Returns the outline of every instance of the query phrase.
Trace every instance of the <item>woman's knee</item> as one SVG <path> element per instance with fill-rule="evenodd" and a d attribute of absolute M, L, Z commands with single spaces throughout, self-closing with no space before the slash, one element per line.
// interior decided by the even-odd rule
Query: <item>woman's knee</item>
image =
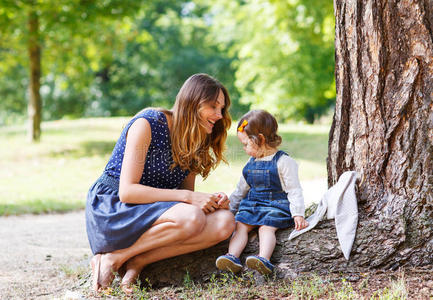
<path fill-rule="evenodd" d="M 178 220 L 177 224 L 181 227 L 180 234 L 184 240 L 194 236 L 202 232 L 206 224 L 206 217 L 202 210 L 195 206 L 191 206 L 187 209 L 183 210 L 181 215 Z"/>
<path fill-rule="evenodd" d="M 219 210 L 218 220 L 214 229 L 216 239 L 217 238 L 220 242 L 229 238 L 233 232 L 235 228 L 235 220 L 233 215 L 230 211 L 226 210 L 221 210 L 220 212 Z"/>

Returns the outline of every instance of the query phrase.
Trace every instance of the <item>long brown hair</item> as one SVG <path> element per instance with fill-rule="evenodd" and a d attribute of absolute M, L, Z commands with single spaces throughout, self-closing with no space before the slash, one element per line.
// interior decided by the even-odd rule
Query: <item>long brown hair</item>
<path fill-rule="evenodd" d="M 170 133 L 174 166 L 178 166 L 183 169 L 200 175 L 204 178 L 207 177 L 211 169 L 216 167 L 222 161 L 226 161 L 223 155 L 227 135 L 227 131 L 231 124 L 231 118 L 228 112 L 230 104 L 230 98 L 226 88 L 216 79 L 206 74 L 201 73 L 193 75 L 186 80 L 176 97 L 176 101 L 171 111 L 173 119 L 172 127 Z M 225 105 L 221 112 L 222 118 L 215 123 L 211 134 L 207 134 L 200 122 L 200 111 L 203 104 L 216 101 L 221 90 L 224 95 L 225 101 Z"/>

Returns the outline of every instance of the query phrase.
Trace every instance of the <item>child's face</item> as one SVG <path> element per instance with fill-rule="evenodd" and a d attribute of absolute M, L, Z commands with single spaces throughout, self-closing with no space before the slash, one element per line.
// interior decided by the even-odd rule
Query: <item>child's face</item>
<path fill-rule="evenodd" d="M 237 138 L 238 137 L 243 146 L 244 151 L 250 156 L 254 157 L 255 158 L 259 157 L 260 151 L 260 147 L 255 143 L 251 140 L 245 132 L 239 132 L 238 130 L 237 134 Z"/>

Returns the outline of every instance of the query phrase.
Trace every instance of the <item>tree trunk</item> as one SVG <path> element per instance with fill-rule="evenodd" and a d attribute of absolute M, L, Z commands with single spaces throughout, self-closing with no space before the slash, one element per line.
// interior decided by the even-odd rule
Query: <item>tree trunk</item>
<path fill-rule="evenodd" d="M 362 178 L 358 188 L 359 211 L 360 215 L 356 237 L 349 261 L 345 260 L 339 247 L 333 220 L 322 221 L 311 231 L 303 234 L 291 241 L 286 240 L 292 229 L 281 230 L 277 232 L 278 243 L 271 260 L 278 266 L 277 277 L 287 277 L 302 271 L 313 271 L 328 270 L 350 272 L 365 268 L 377 267 L 394 269 L 400 266 L 417 266 L 433 264 L 433 33 L 433 2 L 429 0 L 373 0 L 369 1 L 349 0 L 334 0 L 336 23 L 336 80 L 337 94 L 336 109 L 329 139 L 328 182 L 331 187 L 345 170 L 354 170 L 360 173 Z M 188 269 L 191 279 L 206 279 L 216 272 L 215 259 L 227 251 L 227 242 L 208 249 L 159 262 L 144 269 L 142 275 L 156 285 L 180 284 Z M 241 257 L 259 253 L 257 240 L 248 245 Z"/>
<path fill-rule="evenodd" d="M 357 231 L 365 233 L 368 239 L 359 244 L 363 249 L 363 254 L 352 258 L 361 262 L 363 258 L 368 258 L 371 266 L 395 268 L 404 265 L 424 265 L 433 263 L 433 56 L 433 1 L 427 0 L 378 1 L 336 0 L 334 4 L 336 20 L 336 78 L 337 96 L 336 109 L 329 139 L 328 176 L 329 185 L 334 184 L 339 176 L 346 170 L 357 170 L 362 176 L 359 192 L 360 218 L 373 225 L 366 228 L 359 226 Z"/>
<path fill-rule="evenodd" d="M 30 67 L 29 95 L 28 110 L 29 123 L 28 134 L 29 140 L 33 142 L 40 140 L 41 130 L 41 103 L 40 88 L 41 66 L 41 50 L 39 38 L 39 21 L 37 13 L 34 9 L 31 8 L 28 15 L 28 26 L 29 32 L 28 47 Z"/>

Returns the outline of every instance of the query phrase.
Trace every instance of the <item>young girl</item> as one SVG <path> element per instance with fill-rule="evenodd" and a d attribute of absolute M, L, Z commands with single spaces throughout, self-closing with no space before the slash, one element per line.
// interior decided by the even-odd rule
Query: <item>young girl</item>
<path fill-rule="evenodd" d="M 242 117 L 238 124 L 237 135 L 246 153 L 251 156 L 243 171 L 239 182 L 235 190 L 230 196 L 230 210 L 236 213 L 236 228 L 229 245 L 228 254 L 218 257 L 216 264 L 218 269 L 229 271 L 236 273 L 243 269 L 239 258 L 248 241 L 248 232 L 258 226 L 260 254 L 247 257 L 246 263 L 249 268 L 257 270 L 262 274 L 268 274 L 272 272 L 274 267 L 269 260 L 273 252 L 276 242 L 275 231 L 280 228 L 286 228 L 294 222 L 297 230 L 305 228 L 308 224 L 304 217 L 304 202 L 301 188 L 298 177 L 298 168 L 296 162 L 284 152 L 277 149 L 281 142 L 281 138 L 277 133 L 278 125 L 274 117 L 266 111 L 260 110 L 253 110 Z"/>
<path fill-rule="evenodd" d="M 145 109 L 132 118 L 122 132 L 102 175 L 92 186 L 88 193 L 86 207 L 86 225 L 89 242 L 94 256 L 91 261 L 94 291 L 110 286 L 116 272 L 123 266 L 124 273 L 121 285 L 123 290 L 128 293 L 132 292 L 132 287 L 144 266 L 163 259 L 209 247 L 229 237 L 233 232 L 235 225 L 233 216 L 228 210 L 228 197 L 222 193 L 209 194 L 194 191 L 195 176 L 199 174 L 204 177 L 223 159 L 223 151 L 228 129 L 231 121 L 228 111 L 230 100 L 227 90 L 220 82 L 206 74 L 195 74 L 186 81 L 179 92 L 172 110 L 158 109 Z"/>

